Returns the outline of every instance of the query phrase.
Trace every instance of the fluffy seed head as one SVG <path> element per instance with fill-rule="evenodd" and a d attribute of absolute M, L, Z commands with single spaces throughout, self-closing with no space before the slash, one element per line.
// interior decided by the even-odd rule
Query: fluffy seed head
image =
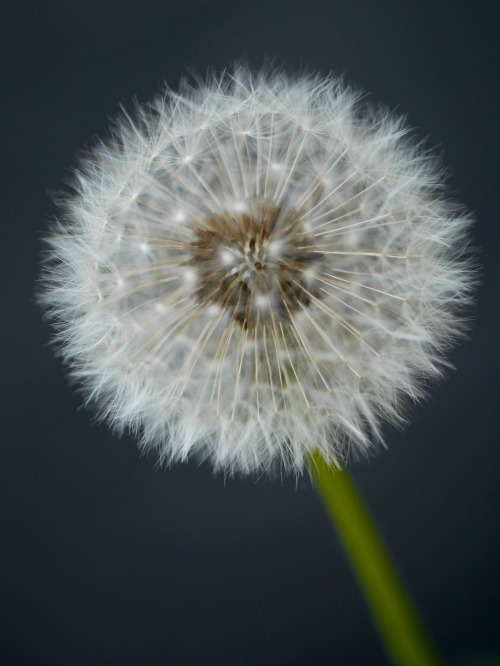
<path fill-rule="evenodd" d="M 149 106 L 138 108 L 138 119 L 118 121 L 110 141 L 97 145 L 75 175 L 74 190 L 63 202 L 64 215 L 51 234 L 42 300 L 54 320 L 63 355 L 100 414 L 119 427 L 135 430 L 143 447 L 155 448 L 162 464 L 185 458 L 196 452 L 227 472 L 252 473 L 280 468 L 301 471 L 308 453 L 318 447 L 330 462 L 371 450 L 380 436 L 380 420 L 400 421 L 403 397 L 420 398 L 423 378 L 440 375 L 443 352 L 460 330 L 458 316 L 470 296 L 471 272 L 461 253 L 470 218 L 442 196 L 442 177 L 427 154 L 410 142 L 400 118 L 361 106 L 358 95 L 333 78 L 290 78 L 280 73 L 255 75 L 242 68 L 177 93 L 169 92 Z"/>

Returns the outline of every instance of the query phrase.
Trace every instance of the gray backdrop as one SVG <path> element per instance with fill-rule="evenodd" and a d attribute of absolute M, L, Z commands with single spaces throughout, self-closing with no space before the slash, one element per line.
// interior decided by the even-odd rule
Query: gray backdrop
<path fill-rule="evenodd" d="M 255 664 L 376 666 L 387 662 L 339 545 L 309 481 L 227 480 L 191 463 L 163 472 L 139 455 L 131 438 L 118 439 L 92 420 L 48 345 L 50 331 L 33 299 L 42 236 L 56 210 L 49 192 L 59 189 L 81 147 L 104 135 L 121 102 L 131 109 L 133 97 L 147 101 L 166 83 L 175 88 L 188 67 L 203 75 L 208 67 L 221 68 L 244 56 L 253 68 L 274 57 L 293 71 L 301 67 L 340 74 L 372 94 L 369 99 L 398 109 L 438 151 L 450 169 L 450 192 L 478 214 L 474 237 L 484 269 L 470 340 L 455 350 L 451 358 L 457 369 L 415 413 L 414 423 L 403 432 L 386 428 L 388 452 L 351 468 L 435 637 L 450 664 L 500 663 L 478 659 L 499 649 L 498 514 L 497 484 L 500 456 L 497 438 L 498 360 L 498 96 L 493 2 L 425 1 L 416 2 L 218 1 L 51 0 L 13 3 L 1 21 L 2 137 L 1 181 L 3 382 L 0 487 L 2 510 L 0 664 L 59 665 Z"/>

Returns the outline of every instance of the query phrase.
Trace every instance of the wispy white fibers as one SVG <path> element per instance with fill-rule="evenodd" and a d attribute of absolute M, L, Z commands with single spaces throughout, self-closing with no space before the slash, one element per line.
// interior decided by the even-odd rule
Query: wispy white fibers
<path fill-rule="evenodd" d="M 440 375 L 444 352 L 460 332 L 460 311 L 470 298 L 471 270 L 462 252 L 471 217 L 443 196 L 442 176 L 431 158 L 410 140 L 402 120 L 385 111 L 372 111 L 359 102 L 359 95 L 333 78 L 289 77 L 279 72 L 253 75 L 245 67 L 165 96 L 117 123 L 110 140 L 97 145 L 75 173 L 73 192 L 64 200 L 61 217 L 50 235 L 42 299 L 54 322 L 62 354 L 99 414 L 118 427 L 134 430 L 144 448 L 154 448 L 163 464 L 198 454 L 229 473 L 255 473 L 276 468 L 297 472 L 303 469 L 307 453 L 318 447 L 329 462 L 370 451 L 380 438 L 380 421 L 400 422 L 404 398 L 419 399 L 424 379 Z"/>

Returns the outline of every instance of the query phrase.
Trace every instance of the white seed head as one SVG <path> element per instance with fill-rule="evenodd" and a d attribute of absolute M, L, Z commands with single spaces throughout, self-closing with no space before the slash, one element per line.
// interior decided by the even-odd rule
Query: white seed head
<path fill-rule="evenodd" d="M 133 429 L 144 447 L 156 449 L 162 464 L 199 455 L 227 472 L 256 473 L 278 469 L 301 472 L 309 452 L 318 447 L 330 462 L 373 450 L 383 418 L 399 423 L 405 395 L 418 400 L 424 379 L 440 375 L 445 350 L 461 331 L 459 314 L 470 298 L 472 271 L 462 252 L 471 217 L 442 196 L 442 176 L 431 159 L 408 139 L 402 121 L 385 111 L 372 112 L 360 104 L 358 95 L 333 78 L 290 78 L 280 73 L 255 75 L 242 68 L 193 88 L 186 85 L 180 94 L 169 93 L 149 106 L 139 108 L 137 121 L 119 121 L 108 144 L 99 144 L 80 167 L 62 217 L 49 238 L 50 256 L 45 268 L 42 300 L 53 318 L 63 354 L 100 414 L 119 428 Z"/>

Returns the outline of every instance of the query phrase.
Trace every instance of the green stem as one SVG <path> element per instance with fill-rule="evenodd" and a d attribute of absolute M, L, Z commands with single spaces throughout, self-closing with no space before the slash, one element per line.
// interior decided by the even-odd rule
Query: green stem
<path fill-rule="evenodd" d="M 311 457 L 311 469 L 328 513 L 337 530 L 350 561 L 354 572 L 363 591 L 389 656 L 394 664 L 401 666 L 440 666 L 442 662 L 429 639 L 417 612 L 408 596 L 370 516 L 355 486 L 346 472 L 326 463 L 320 452 L 316 450 Z"/>

